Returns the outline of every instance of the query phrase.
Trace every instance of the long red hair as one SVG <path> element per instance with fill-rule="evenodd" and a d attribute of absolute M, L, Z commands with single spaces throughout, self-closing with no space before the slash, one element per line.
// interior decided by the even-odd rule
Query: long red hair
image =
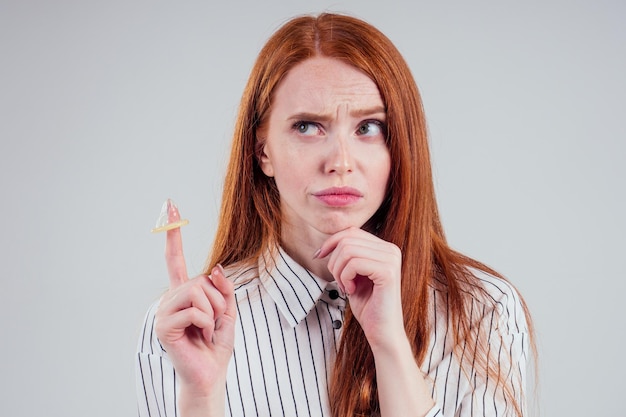
<path fill-rule="evenodd" d="M 259 146 L 256 134 L 263 128 L 271 110 L 272 94 L 287 72 L 297 64 L 313 56 L 324 56 L 339 59 L 359 69 L 370 77 L 377 85 L 387 112 L 388 146 L 392 162 L 387 196 L 383 204 L 366 226 L 381 238 L 397 245 L 403 253 L 402 278 L 402 299 L 406 332 L 413 344 L 416 361 L 421 364 L 429 345 L 429 287 L 440 287 L 448 294 L 451 321 L 462 324 L 456 332 L 457 342 L 471 336 L 464 286 L 475 282 L 467 267 L 477 268 L 494 274 L 489 268 L 454 251 L 448 246 L 441 226 L 435 197 L 426 125 L 420 94 L 407 64 L 390 40 L 374 27 L 358 19 L 342 15 L 324 13 L 316 17 L 304 16 L 291 19 L 271 37 L 259 54 L 244 91 L 235 128 L 230 159 L 225 180 L 220 218 L 212 252 L 206 268 L 219 263 L 249 262 L 254 264 L 264 251 L 275 249 L 280 242 L 281 215 L 278 192 L 273 180 L 265 176 L 260 168 L 257 157 Z M 348 309 L 342 338 L 331 382 L 330 395 L 333 415 L 339 417 L 371 414 L 379 409 L 373 356 L 360 326 Z M 500 378 L 496 371 L 489 369 L 487 359 L 483 370 Z M 518 404 L 512 394 L 509 404 Z"/>

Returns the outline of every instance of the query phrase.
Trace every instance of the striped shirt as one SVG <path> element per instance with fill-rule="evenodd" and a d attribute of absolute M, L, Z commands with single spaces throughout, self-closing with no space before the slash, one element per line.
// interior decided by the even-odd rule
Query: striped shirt
<path fill-rule="evenodd" d="M 267 263 L 261 257 L 258 268 L 241 269 L 227 268 L 226 273 L 235 284 L 238 317 L 235 335 L 235 348 L 228 369 L 226 387 L 226 416 L 330 416 L 328 389 L 332 367 L 341 335 L 346 299 L 334 282 L 328 282 L 312 274 L 280 250 L 275 262 Z M 464 354 L 466 348 L 454 346 L 445 293 L 432 289 L 431 333 L 429 349 L 421 367 L 432 390 L 436 405 L 426 416 L 510 416 L 511 408 L 502 395 L 504 384 L 490 380 L 474 370 L 474 358 Z M 506 376 L 506 384 L 520 402 L 523 395 L 528 338 L 525 318 L 517 293 L 504 281 L 485 274 L 478 275 L 488 296 L 472 296 L 471 311 L 472 322 L 478 324 L 479 332 L 486 332 L 490 354 L 497 362 L 492 364 Z M 148 311 L 139 342 L 136 366 L 138 407 L 139 417 L 178 417 L 176 373 L 154 331 L 155 312 L 158 307 L 156 302 Z"/>

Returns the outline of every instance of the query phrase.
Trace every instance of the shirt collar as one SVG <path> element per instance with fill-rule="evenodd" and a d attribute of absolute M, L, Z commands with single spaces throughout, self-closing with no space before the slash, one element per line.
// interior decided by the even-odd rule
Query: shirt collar
<path fill-rule="evenodd" d="M 324 294 L 334 289 L 338 289 L 335 281 L 329 282 L 316 276 L 293 260 L 280 247 L 275 257 L 271 258 L 269 253 L 264 256 L 259 257 L 259 270 L 260 280 L 265 289 L 275 302 L 279 310 L 290 325 L 294 327 L 304 319 L 315 306 Z M 342 302 L 342 298 L 337 299 L 338 304 Z M 323 299 L 327 301 L 328 296 Z"/>

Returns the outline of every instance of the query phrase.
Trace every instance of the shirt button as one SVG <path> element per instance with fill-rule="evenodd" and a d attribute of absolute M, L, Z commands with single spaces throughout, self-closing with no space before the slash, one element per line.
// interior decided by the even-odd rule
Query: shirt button
<path fill-rule="evenodd" d="M 339 298 L 339 293 L 338 291 L 333 289 L 329 291 L 329 297 L 334 300 L 338 298 Z"/>
<path fill-rule="evenodd" d="M 332 324 L 333 328 L 336 329 L 340 329 L 342 326 L 342 322 L 339 320 L 334 320 Z"/>

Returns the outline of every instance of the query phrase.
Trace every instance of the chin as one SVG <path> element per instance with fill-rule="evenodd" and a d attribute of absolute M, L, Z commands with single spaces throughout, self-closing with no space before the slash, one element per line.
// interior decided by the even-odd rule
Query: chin
<path fill-rule="evenodd" d="M 318 230 L 324 234 L 331 235 L 347 229 L 352 227 L 361 228 L 366 222 L 342 221 L 336 222 L 329 220 L 321 224 Z"/>

